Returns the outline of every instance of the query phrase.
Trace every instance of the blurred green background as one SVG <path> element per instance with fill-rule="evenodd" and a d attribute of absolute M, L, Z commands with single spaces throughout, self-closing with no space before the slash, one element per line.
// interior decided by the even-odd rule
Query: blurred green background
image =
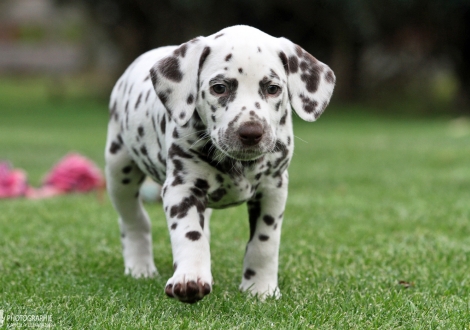
<path fill-rule="evenodd" d="M 46 84 L 51 98 L 67 98 L 79 84 L 92 96 L 106 100 L 113 83 L 132 60 L 145 51 L 163 45 L 180 44 L 197 36 L 212 34 L 227 26 L 238 24 L 252 25 L 274 36 L 287 37 L 333 68 L 338 79 L 333 102 L 354 103 L 372 105 L 377 112 L 425 116 L 434 115 L 460 116 L 469 114 L 470 104 L 470 0 L 367 0 L 349 1 L 345 0 L 293 1 L 230 0 L 226 1 L 202 0 L 80 0 L 3 0 L 0 4 L 0 73 L 2 77 L 17 77 L 46 76 L 40 83 Z"/>

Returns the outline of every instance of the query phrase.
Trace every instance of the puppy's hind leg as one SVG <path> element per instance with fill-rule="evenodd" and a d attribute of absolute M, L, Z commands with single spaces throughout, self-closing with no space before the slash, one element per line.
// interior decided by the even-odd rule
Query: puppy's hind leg
<path fill-rule="evenodd" d="M 145 178 L 145 174 L 141 171 L 131 159 L 127 150 L 123 143 L 119 134 L 113 134 L 111 128 L 108 133 L 108 139 L 106 149 L 106 179 L 108 192 L 113 205 L 119 215 L 119 220 L 125 267 L 125 274 L 129 274 L 136 278 L 145 277 L 152 277 L 157 274 L 157 270 L 154 264 L 152 248 L 151 227 L 148 215 L 144 209 L 141 201 L 139 197 L 139 189 Z"/>

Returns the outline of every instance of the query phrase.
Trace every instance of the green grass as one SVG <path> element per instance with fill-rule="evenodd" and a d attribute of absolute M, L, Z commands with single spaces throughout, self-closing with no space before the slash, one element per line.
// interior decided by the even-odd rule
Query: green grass
<path fill-rule="evenodd" d="M 124 276 L 117 217 L 107 198 L 100 202 L 96 195 L 72 195 L 39 201 L 19 200 L 0 200 L 0 309 L 7 315 L 51 315 L 51 327 L 59 329 L 161 329 L 305 329 L 470 329 L 470 125 L 464 121 L 456 122 L 443 119 L 404 119 L 382 118 L 364 114 L 359 107 L 333 107 L 315 124 L 295 120 L 296 149 L 290 172 L 290 188 L 281 244 L 279 279 L 283 298 L 262 303 L 238 292 L 244 248 L 248 237 L 248 224 L 244 206 L 215 212 L 211 224 L 212 235 L 211 246 L 215 284 L 213 293 L 197 304 L 186 305 L 167 298 L 162 291 L 167 279 L 173 273 L 169 238 L 160 204 L 147 206 L 152 218 L 155 260 L 161 276 L 153 280 L 137 280 Z M 27 171 L 33 185 L 39 185 L 42 176 L 61 157 L 72 149 L 81 152 L 102 166 L 107 117 L 106 104 L 81 97 L 50 101 L 40 81 L 0 81 L 0 157 Z M 414 283 L 409 289 L 397 284 L 400 280 Z"/>

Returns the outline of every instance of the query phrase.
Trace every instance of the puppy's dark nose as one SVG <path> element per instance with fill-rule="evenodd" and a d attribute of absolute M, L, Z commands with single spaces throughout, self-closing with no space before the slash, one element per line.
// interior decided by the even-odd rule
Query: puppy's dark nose
<path fill-rule="evenodd" d="M 253 146 L 257 144 L 261 141 L 264 131 L 262 125 L 256 122 L 249 122 L 242 124 L 238 130 L 238 134 L 241 142 L 246 146 Z"/>

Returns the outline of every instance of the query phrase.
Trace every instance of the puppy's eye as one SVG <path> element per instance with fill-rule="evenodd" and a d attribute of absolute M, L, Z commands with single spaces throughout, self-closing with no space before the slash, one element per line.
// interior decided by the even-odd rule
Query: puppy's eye
<path fill-rule="evenodd" d="M 226 86 L 222 84 L 216 84 L 211 87 L 213 92 L 217 94 L 224 94 L 226 90 Z"/>
<path fill-rule="evenodd" d="M 276 94 L 280 91 L 280 87 L 276 85 L 269 85 L 267 89 L 267 93 L 272 95 Z"/>

